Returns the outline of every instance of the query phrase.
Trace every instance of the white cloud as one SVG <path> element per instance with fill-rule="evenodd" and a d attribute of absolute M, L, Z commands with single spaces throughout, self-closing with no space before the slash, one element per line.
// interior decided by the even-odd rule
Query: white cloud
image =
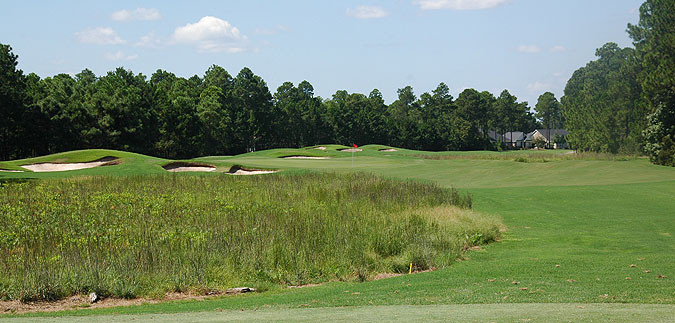
<path fill-rule="evenodd" d="M 134 10 L 122 10 L 115 12 L 111 15 L 111 19 L 118 21 L 145 20 L 145 21 L 152 20 L 158 20 L 162 18 L 158 10 L 154 8 L 138 8 Z"/>
<path fill-rule="evenodd" d="M 553 46 L 550 50 L 550 52 L 561 52 L 566 50 L 566 48 L 565 47 L 560 45 L 555 45 L 557 46 Z"/>
<path fill-rule="evenodd" d="M 195 23 L 176 28 L 172 37 L 176 43 L 193 44 L 197 46 L 200 51 L 211 52 L 225 52 L 234 53 L 244 51 L 240 43 L 248 39 L 240 33 L 239 29 L 233 26 L 227 21 L 211 16 L 205 16 Z"/>
<path fill-rule="evenodd" d="M 93 29 L 91 28 L 75 33 L 75 34 L 79 41 L 83 43 L 88 43 L 104 45 L 122 44 L 126 42 L 111 28 L 103 27 L 97 27 Z"/>
<path fill-rule="evenodd" d="M 551 90 L 551 85 L 547 83 L 543 83 L 538 81 L 534 82 L 527 85 L 527 90 L 531 92 L 537 92 L 537 93 L 546 91 Z"/>
<path fill-rule="evenodd" d="M 519 52 L 526 53 L 537 53 L 541 51 L 541 50 L 538 46 L 534 45 L 522 45 L 517 48 Z"/>
<path fill-rule="evenodd" d="M 110 53 L 106 53 L 104 57 L 108 60 L 115 61 L 123 61 L 133 60 L 138 58 L 138 55 L 134 54 L 135 55 L 128 55 L 121 51 L 116 51 L 118 52 Z"/>
<path fill-rule="evenodd" d="M 373 19 L 386 17 L 389 13 L 381 7 L 373 6 L 359 6 L 355 8 L 348 8 L 345 13 L 349 16 L 361 19 Z"/>
<path fill-rule="evenodd" d="M 136 46 L 150 48 L 156 48 L 160 46 L 161 44 L 161 40 L 156 36 L 154 32 L 151 32 L 141 37 L 135 44 Z"/>
<path fill-rule="evenodd" d="M 493 8 L 498 6 L 508 1 L 506 0 L 415 0 L 414 3 L 418 5 L 421 9 L 426 10 L 437 10 L 441 9 L 458 10 L 477 10 Z"/>

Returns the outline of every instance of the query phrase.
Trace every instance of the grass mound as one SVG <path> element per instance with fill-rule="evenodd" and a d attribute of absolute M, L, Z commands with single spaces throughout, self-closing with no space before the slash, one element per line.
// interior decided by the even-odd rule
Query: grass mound
<path fill-rule="evenodd" d="M 157 296 L 174 291 L 204 292 L 244 285 L 263 287 L 273 284 L 301 284 L 337 280 L 365 280 L 379 272 L 404 272 L 412 262 L 417 269 L 440 268 L 449 265 L 469 246 L 498 238 L 501 222 L 469 211 L 470 198 L 435 185 L 387 180 L 364 174 L 308 174 L 299 175 L 251 177 L 220 176 L 185 176 L 171 175 L 136 177 L 91 177 L 4 184 L 0 188 L 0 295 L 3 299 L 52 300 L 79 293 L 97 292 L 101 295 L 122 297 Z"/>

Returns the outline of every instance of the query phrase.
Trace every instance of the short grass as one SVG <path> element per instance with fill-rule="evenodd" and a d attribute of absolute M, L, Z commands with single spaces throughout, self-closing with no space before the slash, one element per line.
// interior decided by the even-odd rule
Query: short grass
<path fill-rule="evenodd" d="M 634 183 L 675 180 L 675 173 L 671 168 L 653 165 L 645 158 L 621 160 L 611 160 L 589 155 L 584 159 L 555 159 L 548 162 L 537 162 L 529 163 L 515 161 L 520 156 L 540 155 L 545 156 L 554 154 L 564 156 L 565 152 L 535 151 L 479 152 L 450 152 L 440 153 L 399 150 L 395 152 L 382 152 L 378 150 L 387 146 L 375 145 L 362 146 L 363 151 L 355 153 L 352 162 L 352 153 L 335 151 L 311 152 L 314 154 L 331 157 L 331 159 L 315 160 L 290 159 L 276 158 L 280 155 L 302 155 L 302 150 L 271 150 L 225 158 L 209 157 L 211 161 L 234 163 L 261 168 L 276 168 L 288 171 L 299 170 L 326 170 L 342 172 L 365 171 L 389 177 L 434 182 L 447 187 L 453 186 L 461 189 L 543 186 L 566 186 Z M 420 158 L 421 155 L 427 156 L 448 155 L 457 155 L 467 157 L 459 159 L 442 159 Z M 485 158 L 495 156 L 512 156 L 513 158 L 497 157 Z"/>
<path fill-rule="evenodd" d="M 467 304 L 411 306 L 407 305 L 335 307 L 278 309 L 272 308 L 263 308 L 252 310 L 226 310 L 218 309 L 196 313 L 160 314 L 145 314 L 111 315 L 96 317 L 97 321 L 114 322 L 236 322 L 313 322 L 336 321 L 363 322 L 385 322 L 402 321 L 415 322 L 419 321 L 434 322 L 567 322 L 671 322 L 675 305 L 633 304 L 580 304 L 576 303 L 566 304 L 555 303 L 553 304 Z M 5 320 L 9 322 L 91 322 L 91 317 L 66 316 L 59 319 L 51 317 L 47 318 L 15 318 Z"/>
<path fill-rule="evenodd" d="M 159 174 L 167 172 L 161 166 L 169 161 L 162 159 L 139 154 L 113 150 L 101 149 L 72 151 L 33 158 L 19 160 L 0 162 L 0 169 L 6 169 L 21 170 L 25 172 L 21 173 L 10 173 L 0 172 L 0 180 L 7 179 L 25 179 L 36 178 L 40 179 L 51 178 L 60 178 L 87 175 L 91 176 L 96 175 L 132 175 Z M 119 165 L 100 167 L 78 170 L 62 172 L 32 172 L 20 166 L 25 165 L 39 163 L 77 163 L 93 161 L 104 157 L 115 157 L 120 158 L 121 162 Z"/>
<path fill-rule="evenodd" d="M 366 171 L 388 177 L 436 183 L 444 187 L 455 187 L 474 196 L 474 208 L 480 212 L 501 216 L 508 229 L 504 240 L 468 254 L 468 259 L 443 270 L 363 283 L 342 282 L 301 289 L 273 290 L 265 293 L 227 297 L 201 302 L 175 302 L 134 307 L 40 314 L 49 316 L 109 314 L 169 313 L 268 308 L 275 310 L 308 307 L 325 308 L 323 314 L 331 311 L 330 307 L 383 305 L 488 304 L 477 311 L 487 317 L 504 309 L 508 311 L 547 307 L 546 303 L 585 303 L 577 305 L 598 309 L 599 316 L 584 316 L 614 321 L 613 313 L 662 313 L 651 322 L 675 316 L 673 306 L 659 307 L 626 304 L 675 304 L 675 264 L 672 257 L 675 251 L 675 168 L 651 165 L 646 159 L 612 160 L 593 158 L 577 160 L 554 160 L 543 163 L 515 162 L 516 155 L 530 152 L 504 152 L 513 155 L 514 161 L 504 158 L 486 159 L 481 156 L 492 152 L 460 152 L 447 154 L 476 155 L 471 159 L 428 159 L 414 156 L 429 153 L 400 150 L 396 152 L 379 152 L 380 146 L 370 145 L 355 154 L 353 167 L 350 153 L 328 151 L 331 160 L 290 160 L 267 156 L 268 151 L 231 157 L 210 157 L 206 159 L 263 168 L 280 168 L 290 173 L 301 172 L 307 169 L 341 172 Z M 549 310 L 541 309 L 541 320 L 551 321 L 577 312 L 574 306 L 552 304 Z M 538 303 L 538 305 L 519 305 L 515 303 Z M 506 316 L 520 321 L 519 316 Z"/>

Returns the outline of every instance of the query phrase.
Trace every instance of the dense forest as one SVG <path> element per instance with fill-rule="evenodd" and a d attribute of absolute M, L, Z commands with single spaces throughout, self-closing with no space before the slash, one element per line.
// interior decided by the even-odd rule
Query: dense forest
<path fill-rule="evenodd" d="M 9 45 L 0 45 L 2 123 L 0 127 L 1 159 L 10 159 L 84 148 L 105 148 L 125 150 L 169 158 L 183 158 L 208 155 L 236 154 L 255 150 L 279 147 L 297 147 L 326 143 L 358 144 L 377 143 L 414 149 L 443 150 L 495 149 L 484 129 L 498 129 L 500 133 L 513 130 L 532 131 L 538 124 L 528 105 L 505 90 L 497 97 L 487 91 L 465 90 L 455 99 L 450 95 L 448 86 L 442 83 L 430 93 L 424 93 L 417 97 L 409 85 L 398 90 L 398 99 L 387 106 L 377 88 L 367 95 L 339 90 L 329 100 L 317 97 L 311 84 L 305 80 L 296 85 L 285 81 L 272 95 L 263 79 L 245 67 L 234 77 L 220 66 L 213 65 L 200 77 L 183 78 L 159 69 L 150 78 L 119 67 L 101 77 L 86 69 L 75 75 L 62 74 L 42 79 L 34 73 L 26 75 L 16 68 L 18 58 Z"/>
<path fill-rule="evenodd" d="M 647 0 L 640 8 L 640 19 L 637 25 L 628 24 L 627 32 L 633 41 L 634 48 L 621 48 L 615 43 L 609 42 L 595 51 L 598 59 L 575 71 L 565 88 L 565 94 L 561 99 L 565 128 L 570 132 L 566 139 L 575 148 L 586 151 L 616 152 L 631 153 L 644 152 L 657 164 L 675 166 L 675 82 L 675 0 Z"/>
<path fill-rule="evenodd" d="M 646 153 L 656 164 L 675 165 L 675 0 L 648 0 L 640 7 L 640 19 L 637 25 L 628 24 L 627 30 L 635 48 L 621 48 L 615 43 L 607 43 L 596 51 L 597 59 L 574 72 L 559 103 L 551 92 L 541 94 L 532 113 L 527 102 L 521 102 L 505 89 L 496 97 L 491 92 L 466 89 L 454 99 L 445 83 L 418 97 L 410 86 L 398 89 L 398 99 L 387 106 L 379 90 L 374 89 L 367 95 L 339 90 L 329 98 L 315 97 L 313 86 L 307 81 L 281 84 L 273 95 L 263 79 L 245 67 L 235 77 L 219 66 L 213 65 L 203 75 L 184 78 L 160 69 L 148 78 L 121 67 L 100 77 L 87 69 L 75 75 L 61 74 L 43 79 L 33 73 L 26 75 L 17 68 L 18 58 L 9 45 L 0 44 L 0 161 L 83 148 L 111 148 L 171 158 L 232 154 L 278 147 L 298 147 L 326 143 L 356 144 L 377 143 L 406 148 L 437 151 L 444 150 L 500 149 L 502 143 L 489 140 L 489 132 L 502 134 L 508 131 L 528 132 L 538 127 L 568 129 L 569 135 L 565 138 L 573 148 L 585 151 L 620 153 Z"/>

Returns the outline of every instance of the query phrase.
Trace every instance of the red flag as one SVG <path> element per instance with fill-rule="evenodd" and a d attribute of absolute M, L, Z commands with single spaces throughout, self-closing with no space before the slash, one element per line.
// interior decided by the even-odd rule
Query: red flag
<path fill-rule="evenodd" d="M 355 144 L 353 144 L 354 149 L 355 148 L 357 148 L 359 147 Z"/>

